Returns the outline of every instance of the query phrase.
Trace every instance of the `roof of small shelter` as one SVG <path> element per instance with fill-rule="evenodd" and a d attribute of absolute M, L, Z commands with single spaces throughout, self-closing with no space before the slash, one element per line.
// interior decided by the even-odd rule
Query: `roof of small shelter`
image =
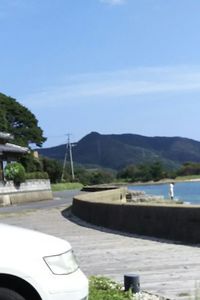
<path fill-rule="evenodd" d="M 0 139 L 6 140 L 7 141 L 15 139 L 14 138 L 12 134 L 4 132 L 0 132 Z"/>
<path fill-rule="evenodd" d="M 9 133 L 3 132 L 0 131 L 0 156 L 4 156 L 5 157 L 9 154 L 14 155 L 12 154 L 18 155 L 27 153 L 29 150 L 29 149 L 25 147 L 21 147 L 21 146 L 10 143 L 8 142 L 14 139 L 13 135 Z"/>
<path fill-rule="evenodd" d="M 27 153 L 29 149 L 25 147 L 23 147 L 16 145 L 8 143 L 4 144 L 1 145 L 0 143 L 0 154 L 5 153 L 14 153 L 23 154 Z"/>

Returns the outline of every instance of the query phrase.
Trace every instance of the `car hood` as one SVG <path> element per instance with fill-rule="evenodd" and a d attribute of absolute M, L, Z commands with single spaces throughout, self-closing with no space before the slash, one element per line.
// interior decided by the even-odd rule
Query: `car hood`
<path fill-rule="evenodd" d="M 0 224 L 0 241 L 1 245 L 0 250 L 0 254 L 2 255 L 4 254 L 9 255 L 9 253 L 17 252 L 26 256 L 26 254 L 30 255 L 30 251 L 33 256 L 44 256 L 53 255 L 65 252 L 71 249 L 71 245 L 66 241 L 56 237 L 36 231 L 15 226 L 10 225 Z"/>

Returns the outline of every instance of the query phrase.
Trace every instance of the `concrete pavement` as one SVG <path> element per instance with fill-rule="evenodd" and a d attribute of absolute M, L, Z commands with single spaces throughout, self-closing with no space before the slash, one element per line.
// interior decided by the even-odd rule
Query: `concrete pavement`
<path fill-rule="evenodd" d="M 2 213 L 0 208 L 0 222 L 33 229 L 57 236 L 67 240 L 71 243 L 74 249 L 81 267 L 88 276 L 96 274 L 109 276 L 117 280 L 122 282 L 124 273 L 135 273 L 140 275 L 141 287 L 143 290 L 169 297 L 171 299 L 186 300 L 190 300 L 195 288 L 200 278 L 200 248 L 192 246 L 175 244 L 163 241 L 123 234 L 92 226 L 81 221 L 71 215 L 70 210 L 65 210 L 69 204 L 64 204 L 52 207 L 32 209 Z"/>
<path fill-rule="evenodd" d="M 70 190 L 57 192 L 53 192 L 53 195 L 54 199 L 52 200 L 41 201 L 33 202 L 21 203 L 10 206 L 0 206 L 0 214 L 16 213 L 19 212 L 35 210 L 40 209 L 48 209 L 58 207 L 65 207 L 72 204 L 72 200 L 74 196 L 80 193 L 83 193 L 81 191 L 77 189 L 78 190 Z"/>

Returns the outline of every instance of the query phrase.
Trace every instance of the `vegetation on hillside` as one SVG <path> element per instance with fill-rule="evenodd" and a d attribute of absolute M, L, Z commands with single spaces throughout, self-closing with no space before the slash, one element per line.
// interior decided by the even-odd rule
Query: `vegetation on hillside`
<path fill-rule="evenodd" d="M 22 157 L 20 161 L 23 165 L 30 179 L 31 177 L 31 173 L 35 173 L 36 175 L 43 178 L 47 178 L 47 173 L 50 180 L 52 184 L 60 184 L 58 188 L 59 190 L 64 188 L 68 189 L 68 187 L 64 184 L 68 183 L 73 182 L 73 184 L 78 183 L 79 187 L 83 185 L 88 185 L 107 184 L 117 182 L 143 182 L 154 181 L 156 182 L 163 179 L 173 179 L 177 178 L 179 179 L 189 175 L 191 178 L 195 176 L 200 176 L 200 163 L 189 162 L 185 163 L 179 168 L 175 170 L 171 170 L 159 161 L 151 163 L 141 164 L 135 165 L 131 164 L 117 172 L 111 170 L 103 169 L 88 169 L 83 166 L 75 164 L 74 169 L 75 176 L 75 180 L 72 180 L 70 164 L 67 163 L 64 173 L 63 180 L 61 180 L 63 169 L 63 165 L 60 161 L 43 157 L 37 159 L 30 153 Z M 75 189 L 78 186 L 74 185 Z"/>
<path fill-rule="evenodd" d="M 69 162 L 64 170 L 63 182 L 61 180 L 63 169 L 63 164 L 59 161 L 54 159 L 50 159 L 45 157 L 41 157 L 38 159 L 33 156 L 33 153 L 28 153 L 21 158 L 20 161 L 24 167 L 27 173 L 31 176 L 30 173 L 38 173 L 42 172 L 48 174 L 49 180 L 50 178 L 51 183 L 68 183 L 72 181 L 71 170 Z M 115 179 L 114 173 L 106 170 L 100 169 L 87 169 L 81 166 L 75 165 L 75 182 L 79 183 L 82 185 L 91 185 L 109 183 L 114 181 Z"/>
<path fill-rule="evenodd" d="M 200 142 L 190 139 L 178 137 L 147 137 L 134 134 L 108 135 L 104 135 L 94 132 L 92 132 L 81 139 L 73 149 L 73 158 L 75 162 L 85 166 L 85 167 L 108 168 L 118 171 L 130 165 L 149 164 L 159 161 L 168 169 L 176 169 L 186 162 L 189 161 L 200 163 Z M 62 161 L 64 157 L 66 146 L 61 144 L 60 146 L 43 149 L 39 149 L 39 153 L 47 157 L 57 159 Z"/>

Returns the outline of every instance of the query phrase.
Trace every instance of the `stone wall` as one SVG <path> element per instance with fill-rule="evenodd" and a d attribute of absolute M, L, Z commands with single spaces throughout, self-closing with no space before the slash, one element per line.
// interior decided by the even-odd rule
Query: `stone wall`
<path fill-rule="evenodd" d="M 53 199 L 52 191 L 51 190 L 50 181 L 45 179 L 39 179 L 37 180 L 27 180 L 26 182 L 22 183 L 18 186 L 14 185 L 13 181 L 9 181 L 5 183 L 1 182 L 0 185 L 0 205 L 7 205 L 26 202 L 38 201 L 42 200 Z"/>
<path fill-rule="evenodd" d="M 92 193 L 76 196 L 73 200 L 72 210 L 73 214 L 86 221 L 93 224 L 125 232 L 147 236 L 189 243 L 200 243 L 200 206 L 184 205 L 136 204 L 120 202 L 120 201 L 114 201 L 114 198 L 117 200 L 116 195 L 112 198 L 112 202 L 108 197 L 107 191 L 105 192 L 99 192 L 101 195 L 97 193 Z M 116 190 L 114 190 L 109 193 L 116 192 Z"/>

